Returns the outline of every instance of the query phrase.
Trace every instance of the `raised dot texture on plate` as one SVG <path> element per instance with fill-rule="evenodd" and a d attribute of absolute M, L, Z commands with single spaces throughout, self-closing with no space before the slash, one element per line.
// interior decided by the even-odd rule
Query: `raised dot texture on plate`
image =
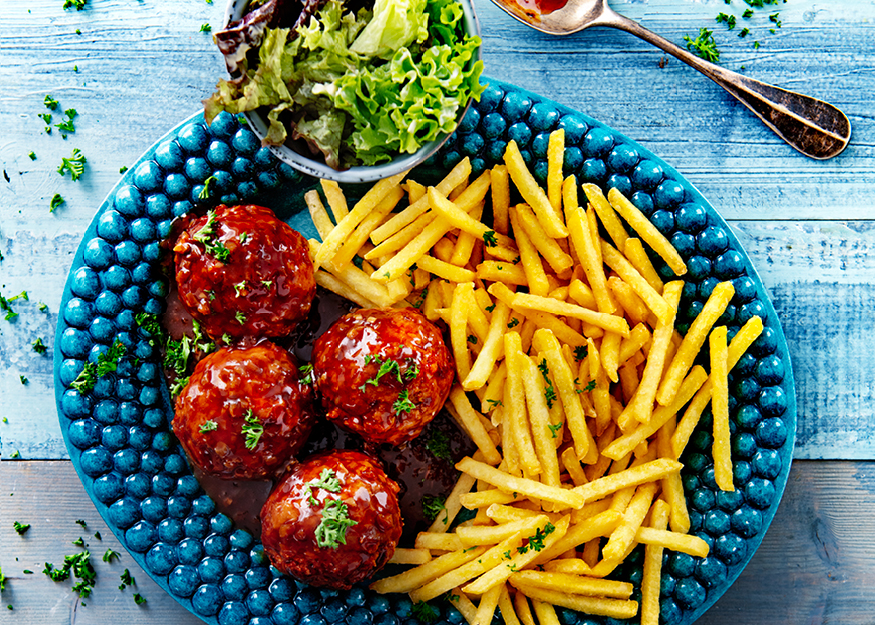
<path fill-rule="evenodd" d="M 234 197 L 270 205 L 295 228 L 314 236 L 302 195 L 318 183 L 279 163 L 233 115 L 222 115 L 208 128 L 197 114 L 160 139 L 123 177 L 98 210 L 74 258 L 61 305 L 56 337 L 55 386 L 61 427 L 70 455 L 99 511 L 121 535 L 132 556 L 164 590 L 208 623 L 238 625 L 413 625 L 407 596 L 377 596 L 363 585 L 346 592 L 324 592 L 294 583 L 270 567 L 255 537 L 236 526 L 201 489 L 168 426 L 173 412 L 162 378 L 159 352 L 135 322 L 137 312 L 163 312 L 168 285 L 162 269 L 161 237 L 170 231 L 170 220 Z M 589 117 L 497 80 L 483 79 L 490 84 L 461 127 L 424 169 L 450 167 L 468 155 L 476 172 L 501 162 L 506 142 L 516 140 L 530 168 L 544 179 L 549 129 L 565 129 L 566 175 L 575 174 L 579 183 L 617 184 L 675 245 L 689 267 L 680 316 L 688 324 L 718 281 L 731 279 L 736 289 L 732 311 L 720 321 L 738 327 L 753 315 L 762 315 L 766 330 L 732 373 L 731 429 L 736 492 L 723 494 L 714 485 L 708 410 L 681 459 L 693 531 L 713 545 L 707 559 L 667 552 L 662 581 L 661 613 L 663 625 L 689 625 L 729 587 L 755 551 L 775 513 L 789 470 L 796 427 L 795 394 L 788 351 L 778 320 L 755 271 L 732 232 L 700 193 L 669 165 L 629 139 Z M 93 361 L 117 338 L 129 348 L 117 371 L 100 379 L 92 392 L 84 396 L 69 387 L 88 359 Z M 559 609 L 561 623 L 599 625 L 613 621 Z M 465 621 L 455 608 L 439 604 L 439 625 Z M 621 574 L 637 582 L 641 562 L 624 565 Z M 209 176 L 216 176 L 207 201 L 199 197 Z M 671 271 L 657 260 L 659 272 Z"/>

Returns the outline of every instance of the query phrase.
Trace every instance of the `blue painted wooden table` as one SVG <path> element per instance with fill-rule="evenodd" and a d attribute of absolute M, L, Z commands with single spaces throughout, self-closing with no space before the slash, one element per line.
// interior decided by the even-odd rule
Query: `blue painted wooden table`
<path fill-rule="evenodd" d="M 730 223 L 756 265 L 782 320 L 794 364 L 798 399 L 798 431 L 793 468 L 781 508 L 758 553 L 730 591 L 704 617 L 701 623 L 871 623 L 875 607 L 875 465 L 875 399 L 872 319 L 875 314 L 875 147 L 875 2 L 790 0 L 742 18 L 746 4 L 721 0 L 617 0 L 613 8 L 679 44 L 703 27 L 714 29 L 723 65 L 759 79 L 824 99 L 844 109 L 854 126 L 851 144 L 840 157 L 821 163 L 796 154 L 727 94 L 685 66 L 628 35 L 597 29 L 559 40 L 526 29 L 483 0 L 475 0 L 482 24 L 486 73 L 541 94 L 599 119 L 660 155 L 694 183 Z M 53 335 L 61 292 L 75 250 L 97 207 L 118 179 L 120 168 L 135 161 L 158 137 L 197 110 L 222 71 L 222 62 L 202 24 L 220 25 L 223 7 L 200 0 L 89 0 L 84 11 L 62 10 L 62 0 L 0 0 L 0 262 L 0 293 L 9 298 L 26 290 L 30 299 L 12 302 L 18 317 L 0 321 L 0 563 L 9 582 L 2 596 L 0 623 L 200 623 L 153 584 L 111 536 L 86 495 L 67 458 L 58 423 L 52 386 Z M 120 562 L 97 564 L 98 584 L 86 607 L 64 584 L 55 584 L 41 574 L 45 562 L 60 562 L 78 536 L 84 536 L 98 555 L 110 547 L 122 552 Z M 77 111 L 75 134 L 44 133 L 45 95 Z M 88 157 L 86 174 L 76 183 L 57 175 L 58 164 L 76 147 Z M 128 567 L 138 586 L 120 593 L 115 580 Z M 714 21 L 720 11 L 739 16 L 733 32 Z M 14 520 L 33 525 L 22 538 L 12 530 Z M 33 350 L 36 337 L 49 347 L 45 355 Z M 50 213 L 54 194 L 65 201 Z M 768 18 L 779 10 L 780 28 Z M 149 600 L 137 606 L 133 591 Z"/>

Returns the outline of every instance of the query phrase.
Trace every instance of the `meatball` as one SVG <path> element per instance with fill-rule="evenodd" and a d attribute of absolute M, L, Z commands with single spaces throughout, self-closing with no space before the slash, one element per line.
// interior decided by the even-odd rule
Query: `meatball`
<path fill-rule="evenodd" d="M 375 443 L 399 444 L 414 439 L 440 410 L 449 395 L 454 377 L 454 363 L 440 331 L 416 309 L 364 309 L 347 314 L 336 321 L 314 344 L 312 362 L 316 385 L 327 418 Z"/>
<path fill-rule="evenodd" d="M 180 300 L 192 316 L 200 322 L 208 335 L 216 339 L 226 334 L 235 339 L 247 336 L 278 337 L 288 335 L 297 323 L 308 316 L 316 288 L 313 267 L 309 254 L 309 247 L 303 236 L 275 217 L 270 209 L 254 205 L 226 206 L 222 205 L 189 223 L 179 236 L 173 249 L 175 256 L 176 279 Z"/>
<path fill-rule="evenodd" d="M 224 347 L 208 355 L 198 362 L 186 386 L 176 400 L 176 412 L 172 424 L 173 430 L 193 464 L 208 474 L 227 479 L 265 479 L 280 472 L 306 441 L 314 421 L 309 387 L 299 382 L 297 364 L 292 355 L 269 341 L 263 340 L 252 346 Z"/>
<path fill-rule="evenodd" d="M 314 585 L 345 589 L 369 577 L 384 566 L 393 555 L 402 531 L 402 522 L 397 496 L 399 486 L 387 476 L 377 461 L 362 452 L 334 450 L 315 455 L 293 466 L 271 493 L 261 510 L 262 540 L 265 552 L 273 566 L 301 581 Z"/>

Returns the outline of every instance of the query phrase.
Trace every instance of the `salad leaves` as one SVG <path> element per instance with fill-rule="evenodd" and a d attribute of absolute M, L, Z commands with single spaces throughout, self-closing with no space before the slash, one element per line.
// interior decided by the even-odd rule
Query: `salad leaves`
<path fill-rule="evenodd" d="M 377 0 L 372 12 L 362 8 L 356 15 L 339 0 L 329 0 L 298 29 L 264 27 L 256 58 L 253 52 L 236 63 L 241 72 L 235 79 L 219 81 L 216 93 L 204 102 L 208 122 L 223 110 L 235 114 L 262 108 L 270 125 L 264 143 L 278 146 L 288 139 L 303 139 L 314 153 L 322 153 L 328 165 L 340 170 L 358 164 L 370 165 L 390 160 L 399 153 L 411 153 L 438 136 L 455 130 L 457 117 L 471 98 L 478 99 L 484 87 L 478 84 L 483 62 L 475 61 L 481 39 L 464 34 L 462 6 L 455 0 Z"/>

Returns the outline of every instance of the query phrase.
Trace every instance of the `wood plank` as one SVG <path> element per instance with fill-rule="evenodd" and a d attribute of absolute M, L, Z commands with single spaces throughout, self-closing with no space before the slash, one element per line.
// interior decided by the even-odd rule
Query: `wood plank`
<path fill-rule="evenodd" d="M 735 584 L 699 622 L 708 625 L 772 625 L 776 620 L 787 623 L 841 623 L 845 625 L 869 625 L 875 606 L 875 579 L 871 574 L 875 545 L 864 537 L 871 535 L 875 508 L 875 464 L 863 462 L 796 461 L 781 506 L 759 550 Z M 4 573 L 12 579 L 3 595 L 3 604 L 13 603 L 15 620 L 33 625 L 75 623 L 79 625 L 126 621 L 132 624 L 173 623 L 188 625 L 200 622 L 154 584 L 123 550 L 121 563 L 97 563 L 98 580 L 94 596 L 79 606 L 67 583 L 54 584 L 40 573 L 46 561 L 57 562 L 77 549 L 69 543 L 83 533 L 74 519 L 85 519 L 91 532 L 100 530 L 104 541 L 88 540 L 95 555 L 110 547 L 119 550 L 119 544 L 95 511 L 69 462 L 5 462 L 0 463 L 0 552 Z M 126 567 L 130 569 L 148 603 L 142 607 L 134 605 L 130 593 L 117 591 L 117 575 Z M 21 539 L 10 529 L 13 521 L 32 522 L 32 529 Z M 34 575 L 21 574 L 25 568 L 37 571 Z"/>
<path fill-rule="evenodd" d="M 9 580 L 2 596 L 2 622 L 36 625 L 101 625 L 124 622 L 134 624 L 172 623 L 182 625 L 195 625 L 203 623 L 174 600 L 141 569 L 108 528 L 82 487 L 71 463 L 64 461 L 34 462 L 2 461 L 0 467 L 0 565 Z M 55 583 L 42 573 L 46 562 L 61 565 L 65 556 L 81 551 L 70 543 L 82 536 L 89 546 L 97 578 L 92 596 L 82 600 L 70 590 L 71 581 Z M 120 576 L 127 567 L 135 579 L 136 586 L 119 591 Z M 31 524 L 30 530 L 20 538 L 11 528 L 14 521 Z M 120 552 L 121 558 L 109 564 L 102 561 L 103 554 L 110 548 Z M 135 605 L 133 593 L 139 593 L 148 601 L 141 606 Z M 79 519 L 87 522 L 87 532 L 74 522 Z M 94 538 L 94 532 L 100 532 L 102 540 Z M 6 605 L 13 605 L 14 611 L 7 611 Z M 23 574 L 24 569 L 31 570 L 34 574 Z"/>

